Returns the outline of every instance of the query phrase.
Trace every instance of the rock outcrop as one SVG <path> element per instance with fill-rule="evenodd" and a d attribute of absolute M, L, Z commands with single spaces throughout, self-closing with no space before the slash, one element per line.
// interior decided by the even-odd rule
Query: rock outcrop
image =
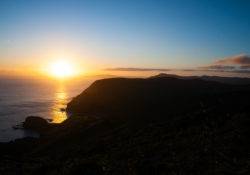
<path fill-rule="evenodd" d="M 48 129 L 49 127 L 49 122 L 48 124 L 47 120 L 37 116 L 28 116 L 23 123 L 23 128 L 26 129 L 32 130 L 38 132 L 38 133 L 42 133 Z"/>

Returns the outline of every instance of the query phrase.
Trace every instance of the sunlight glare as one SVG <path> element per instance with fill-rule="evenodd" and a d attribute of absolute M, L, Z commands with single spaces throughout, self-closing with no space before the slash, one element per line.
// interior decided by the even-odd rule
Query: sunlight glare
<path fill-rule="evenodd" d="M 51 63 L 49 73 L 53 76 L 57 78 L 64 78 L 74 76 L 76 73 L 74 68 L 72 64 L 64 60 L 58 60 L 58 61 Z"/>

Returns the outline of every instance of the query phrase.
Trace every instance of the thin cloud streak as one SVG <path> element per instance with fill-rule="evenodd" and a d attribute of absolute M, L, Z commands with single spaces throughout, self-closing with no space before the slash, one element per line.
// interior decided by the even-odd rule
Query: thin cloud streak
<path fill-rule="evenodd" d="M 231 70 L 235 69 L 235 66 L 220 65 L 211 65 L 207 66 L 199 67 L 200 69 L 211 70 Z"/>
<path fill-rule="evenodd" d="M 233 66 L 229 67 L 222 67 L 224 66 L 219 67 L 216 66 L 212 68 L 208 66 L 204 67 L 200 67 L 192 69 L 160 69 L 142 68 L 109 68 L 104 70 L 109 71 L 124 71 L 133 72 L 137 71 L 140 72 L 155 71 L 162 72 L 175 71 L 192 72 L 204 71 L 211 72 L 216 72 L 233 73 L 237 73 L 250 74 L 250 70 L 246 69 L 245 70 L 239 69 L 235 69 Z M 217 69 L 215 68 L 217 67 Z"/>
<path fill-rule="evenodd" d="M 250 56 L 249 56 L 245 54 L 239 54 L 241 55 L 231 56 L 233 57 L 228 57 L 221 59 L 218 60 L 214 62 L 215 66 L 216 64 L 221 65 L 229 64 L 238 65 L 250 65 Z"/>
<path fill-rule="evenodd" d="M 239 55 L 233 56 L 220 59 L 217 60 L 211 64 L 207 66 L 200 67 L 198 68 L 202 70 L 213 71 L 227 72 L 236 73 L 240 73 L 249 74 L 250 72 L 250 56 L 249 56 L 245 54 L 241 54 Z"/>
<path fill-rule="evenodd" d="M 119 67 L 121 68 L 108 68 L 104 70 L 109 71 L 160 71 L 165 72 L 173 70 L 171 69 L 157 68 L 137 68 L 129 67 L 125 68 Z"/>
<path fill-rule="evenodd" d="M 172 71 L 195 72 L 199 71 L 216 72 L 233 73 L 250 74 L 250 56 L 249 56 L 245 54 L 241 54 L 239 55 L 234 56 L 223 58 L 224 59 L 219 59 L 209 65 L 205 65 L 200 67 L 190 68 L 192 69 L 177 69 L 157 68 L 144 68 L 132 67 L 128 67 L 108 68 L 104 70 L 106 71 L 117 71 L 140 72 L 149 72 L 151 71 L 164 72 Z"/>

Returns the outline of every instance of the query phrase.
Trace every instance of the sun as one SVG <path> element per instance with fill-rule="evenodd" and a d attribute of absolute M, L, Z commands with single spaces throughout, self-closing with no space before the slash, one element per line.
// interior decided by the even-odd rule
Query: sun
<path fill-rule="evenodd" d="M 70 62 L 63 60 L 58 60 L 54 62 L 53 62 L 50 64 L 49 73 L 51 76 L 62 79 L 65 78 L 74 76 L 76 73 L 76 71 L 74 67 Z"/>

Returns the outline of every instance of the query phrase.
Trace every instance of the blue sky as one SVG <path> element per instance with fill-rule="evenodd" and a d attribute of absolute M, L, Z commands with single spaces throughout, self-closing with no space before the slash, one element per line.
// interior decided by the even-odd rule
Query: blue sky
<path fill-rule="evenodd" d="M 94 0 L 45 0 L 41 1 L 37 0 L 30 1 L 26 0 L 0 0 L 0 66 L 4 67 L 19 66 L 25 66 L 43 63 L 47 61 L 55 55 L 68 55 L 72 60 L 81 62 L 92 67 L 104 68 L 109 67 L 138 67 L 161 68 L 180 68 L 200 66 L 212 63 L 217 59 L 242 54 L 250 54 L 250 15 L 249 11 L 250 7 L 250 1 L 246 0 L 171 0 L 165 0 L 161 1 L 153 0 L 135 0 L 131 1 L 119 0 L 112 1 Z"/>

